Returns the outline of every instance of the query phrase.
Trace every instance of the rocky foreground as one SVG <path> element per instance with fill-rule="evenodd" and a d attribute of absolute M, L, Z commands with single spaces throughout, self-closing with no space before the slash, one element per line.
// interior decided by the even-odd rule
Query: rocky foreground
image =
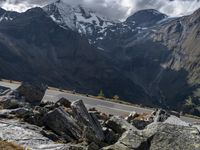
<path fill-rule="evenodd" d="M 108 115 L 98 111 L 95 108 L 87 110 L 82 100 L 78 100 L 72 103 L 63 97 L 55 103 L 43 103 L 42 99 L 45 93 L 46 87 L 40 84 L 33 84 L 23 83 L 19 88 L 14 91 L 10 89 L 6 89 L 2 88 L 0 91 L 0 104 L 1 108 L 0 113 L 0 137 L 1 141 L 7 141 L 16 143 L 26 148 L 37 150 L 96 150 L 100 149 L 105 150 L 181 150 L 200 150 L 200 126 L 197 124 L 191 124 L 181 121 L 176 113 L 172 114 L 164 110 L 157 110 L 151 114 L 137 114 L 136 112 L 132 112 L 129 116 L 124 117 Z"/>

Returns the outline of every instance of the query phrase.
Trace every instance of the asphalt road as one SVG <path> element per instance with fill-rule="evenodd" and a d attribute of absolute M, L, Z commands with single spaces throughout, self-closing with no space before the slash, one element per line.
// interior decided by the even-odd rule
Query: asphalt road
<path fill-rule="evenodd" d="M 126 105 L 112 102 L 103 100 L 101 100 L 94 98 L 88 97 L 81 95 L 77 94 L 73 94 L 64 92 L 62 92 L 55 90 L 47 90 L 43 99 L 43 101 L 49 101 L 56 102 L 60 98 L 64 97 L 71 101 L 72 102 L 79 99 L 83 100 L 88 109 L 94 107 L 100 111 L 108 114 L 126 116 L 124 115 L 128 115 L 130 112 L 134 111 L 138 113 L 150 113 L 154 110 L 150 109 L 133 106 Z M 20 85 L 16 83 L 12 83 L 2 82 L 0 80 L 0 86 L 3 86 L 8 87 L 12 89 L 15 89 Z M 200 124 L 200 120 L 198 119 L 181 116 L 181 119 L 184 121 L 192 123 L 193 122 L 199 122 Z"/>

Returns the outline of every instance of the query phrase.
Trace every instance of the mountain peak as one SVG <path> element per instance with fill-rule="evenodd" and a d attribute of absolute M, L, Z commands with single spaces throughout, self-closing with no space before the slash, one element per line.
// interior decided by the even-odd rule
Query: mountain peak
<path fill-rule="evenodd" d="M 95 12 L 80 5 L 73 6 L 66 3 L 61 0 L 59 0 L 55 2 L 46 6 L 43 8 L 47 13 L 54 21 L 58 23 L 63 27 L 67 27 L 73 30 L 77 30 L 79 33 L 84 34 L 88 31 L 89 32 L 93 32 L 90 30 L 98 28 L 103 28 L 111 24 L 112 21 L 109 20 Z"/>
<path fill-rule="evenodd" d="M 189 16 L 191 22 L 195 22 L 199 23 L 200 17 L 200 8 L 198 9 L 197 9 L 194 13 Z"/>
<path fill-rule="evenodd" d="M 147 9 L 145 10 L 141 10 L 135 13 L 131 16 L 127 18 L 126 22 L 134 22 L 136 24 L 143 26 L 151 26 L 162 20 L 168 16 L 156 10 L 152 9 Z"/>

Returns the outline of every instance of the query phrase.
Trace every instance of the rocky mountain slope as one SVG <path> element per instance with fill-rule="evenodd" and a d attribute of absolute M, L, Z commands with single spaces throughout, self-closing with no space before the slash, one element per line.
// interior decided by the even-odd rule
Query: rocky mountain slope
<path fill-rule="evenodd" d="M 11 19 L 0 22 L 0 62 L 2 66 L 0 69 L 0 75 L 2 78 L 6 78 L 27 81 L 33 81 L 38 80 L 54 86 L 66 88 L 84 93 L 97 94 L 101 90 L 105 91 L 105 94 L 112 96 L 120 93 L 123 95 L 129 95 L 136 96 L 138 100 L 144 97 L 148 97 L 141 88 L 133 83 L 121 73 L 119 69 L 113 66 L 109 59 L 99 52 L 95 47 L 90 45 L 87 39 L 81 36 L 76 32 L 70 29 L 63 28 L 52 20 L 41 8 L 33 8 L 24 13 L 18 14 L 18 13 Z M 5 13 L 10 13 L 5 11 Z"/>
<path fill-rule="evenodd" d="M 89 9 L 79 6 L 70 6 L 60 0 L 41 8 L 33 8 L 24 13 L 9 12 L 4 10 L 0 10 L 0 54 L 0 63 L 2 64 L 0 70 L 0 76 L 4 78 L 29 81 L 34 80 L 39 80 L 54 86 L 67 88 L 72 90 L 75 89 L 83 93 L 98 94 L 101 89 L 107 97 L 112 97 L 116 95 L 123 99 L 136 103 L 152 106 L 159 106 L 172 109 L 177 109 L 198 115 L 200 115 L 199 100 L 200 95 L 199 88 L 199 84 L 200 80 L 199 75 L 199 25 L 200 11 L 198 10 L 191 15 L 178 18 L 170 18 L 164 14 L 152 9 L 139 11 L 129 17 L 124 22 L 115 21 L 108 19 Z"/>
<path fill-rule="evenodd" d="M 199 33 L 199 22 L 200 12 L 198 10 L 191 15 L 179 18 L 171 18 L 155 10 L 148 9 L 140 11 L 127 18 L 127 20 L 123 22 L 113 23 L 105 27 L 99 31 L 94 29 L 90 32 L 84 32 L 84 33 L 91 45 L 95 46 L 109 57 L 113 64 L 119 68 L 123 74 L 133 82 L 143 89 L 143 91 L 153 99 L 144 104 L 157 105 L 161 105 L 161 106 L 175 109 L 177 108 L 187 109 L 188 101 L 192 100 L 191 104 L 196 107 L 190 112 L 194 113 L 199 111 L 199 81 L 198 69 L 199 49 L 198 43 Z M 79 27 L 75 29 L 79 31 Z M 137 103 L 141 103 L 141 101 Z"/>

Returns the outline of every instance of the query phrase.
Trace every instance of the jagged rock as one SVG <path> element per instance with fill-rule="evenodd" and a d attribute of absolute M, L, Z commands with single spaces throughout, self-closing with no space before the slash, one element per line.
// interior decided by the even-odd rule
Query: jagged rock
<path fill-rule="evenodd" d="M 12 119 L 13 118 L 22 118 L 26 117 L 26 116 L 31 114 L 32 112 L 32 111 L 26 108 L 18 108 L 16 109 L 4 109 L 0 110 L 0 118 Z"/>
<path fill-rule="evenodd" d="M 52 111 L 51 111 L 44 116 L 43 121 L 44 125 L 55 132 L 56 133 L 62 137 L 66 140 L 68 141 L 72 141 L 80 139 L 82 136 L 82 131 L 80 127 L 77 124 L 76 120 L 72 118 L 69 114 L 65 112 L 63 108 L 59 107 Z"/>
<path fill-rule="evenodd" d="M 118 142 L 113 145 L 103 148 L 101 149 L 104 150 L 149 150 L 150 144 L 148 141 L 148 137 L 146 137 L 142 135 L 141 135 L 139 131 L 131 130 L 129 130 L 125 132 L 119 140 Z"/>
<path fill-rule="evenodd" d="M 130 130 L 131 129 L 136 129 L 134 126 L 129 123 L 124 119 L 118 116 L 115 116 L 111 117 L 107 122 L 106 120 L 105 126 L 111 129 L 116 133 L 122 134 L 123 133 L 126 131 Z"/>
<path fill-rule="evenodd" d="M 111 130 L 113 129 L 103 128 L 104 133 L 105 137 L 105 140 L 104 141 L 108 144 L 112 144 L 116 143 L 120 136 L 118 135 L 120 134 L 116 134 L 116 133 Z"/>
<path fill-rule="evenodd" d="M 17 100 L 12 97 L 4 97 L 1 102 L 1 105 L 3 109 L 15 109 L 20 107 L 21 103 Z"/>
<path fill-rule="evenodd" d="M 20 97 L 23 97 L 21 96 L 25 97 L 25 100 L 30 103 L 32 104 L 36 104 L 40 103 L 44 96 L 45 92 L 47 88 L 46 86 L 40 83 L 22 83 L 20 87 L 16 89 L 18 90 L 15 91 L 17 91 Z"/>
<path fill-rule="evenodd" d="M 2 96 L 7 95 L 10 91 L 11 93 L 11 89 L 10 88 L 0 87 L 0 96 Z"/>
<path fill-rule="evenodd" d="M 44 102 L 46 103 L 42 102 L 41 102 L 39 106 L 47 109 L 50 111 L 50 110 L 54 110 L 54 109 L 59 107 L 60 106 L 55 106 L 55 103 L 51 102 Z"/>
<path fill-rule="evenodd" d="M 59 144 L 55 143 L 49 139 L 44 136 L 40 133 L 42 129 L 36 126 L 25 123 L 22 123 L 17 120 L 6 119 L 2 120 L 1 118 L 0 124 L 1 128 L 0 133 L 0 138 L 3 140 L 7 140 L 18 144 L 21 145 L 27 149 L 40 150 L 60 150 L 63 146 L 64 148 L 64 144 Z"/>
<path fill-rule="evenodd" d="M 125 120 L 128 120 L 126 121 L 131 122 L 131 120 L 132 120 L 139 115 L 135 112 L 131 112 L 128 117 L 125 118 Z"/>
<path fill-rule="evenodd" d="M 170 111 L 170 113 L 169 111 L 170 115 L 176 116 L 176 117 L 180 118 L 180 115 L 181 113 L 174 111 Z"/>
<path fill-rule="evenodd" d="M 71 106 L 74 116 L 75 119 L 79 121 L 78 122 L 81 126 L 83 125 L 91 128 L 95 134 L 95 136 L 98 140 L 103 141 L 105 137 L 104 136 L 101 125 L 100 124 L 98 120 L 95 115 L 96 114 L 90 113 L 89 114 L 82 100 L 78 100 L 74 102 L 71 105 Z"/>
<path fill-rule="evenodd" d="M 143 130 L 146 126 L 150 124 L 152 122 L 141 120 L 135 119 L 130 122 L 130 123 L 135 127 L 140 130 Z"/>
<path fill-rule="evenodd" d="M 10 114 L 11 110 L 3 109 L 1 109 L 0 112 L 0 118 L 3 119 L 3 118 L 6 119 L 12 119 L 16 116 Z"/>
<path fill-rule="evenodd" d="M 179 118 L 175 116 L 171 115 L 171 116 L 167 118 L 168 119 L 163 122 L 164 123 L 172 124 L 176 125 L 185 126 L 189 126 L 190 124 L 184 121 L 183 121 Z"/>
<path fill-rule="evenodd" d="M 144 129 L 147 125 L 151 123 L 150 121 L 146 121 L 148 120 L 147 117 L 148 119 L 148 114 L 138 114 L 135 112 L 131 112 L 128 117 L 125 118 L 128 122 L 138 129 L 140 130 Z"/>
<path fill-rule="evenodd" d="M 153 132 L 153 137 L 151 141 L 151 145 L 150 150 L 161 150 L 159 149 L 166 150 L 173 150 L 171 149 L 180 150 L 200 150 L 200 135 L 198 129 L 193 127 L 188 127 L 184 126 L 174 125 L 159 123 L 153 123 L 155 124 L 150 124 L 144 132 L 149 133 L 150 131 L 152 135 Z"/>
<path fill-rule="evenodd" d="M 41 127 L 42 125 L 43 127 L 43 119 L 42 121 L 43 117 L 44 116 L 40 116 L 42 115 L 38 112 L 37 111 L 33 111 L 33 112 L 23 118 L 24 120 L 25 121 L 31 124 L 36 125 Z"/>
<path fill-rule="evenodd" d="M 43 118 L 50 110 L 44 107 L 36 106 L 35 106 L 32 111 L 32 112 L 25 116 L 24 115 L 24 119 L 23 117 L 24 121 L 29 122 L 27 123 L 33 124 L 39 126 L 43 126 Z"/>
<path fill-rule="evenodd" d="M 58 100 L 55 105 L 57 106 L 55 107 L 63 106 L 67 108 L 71 108 L 71 102 L 65 98 L 62 98 Z"/>
<path fill-rule="evenodd" d="M 183 126 L 173 125 L 162 123 L 152 123 L 143 130 L 142 131 L 138 130 L 130 130 L 125 132 L 121 137 L 118 142 L 113 145 L 103 148 L 103 150 L 131 150 L 129 149 L 136 150 L 173 150 L 199 150 L 200 148 L 200 143 L 199 145 L 200 139 L 200 135 L 198 129 L 190 127 Z"/>
<path fill-rule="evenodd" d="M 11 114 L 15 115 L 16 117 L 23 118 L 27 116 L 28 115 L 32 114 L 32 111 L 30 109 L 24 108 L 16 108 L 18 109 L 11 110 L 10 113 Z"/>
<path fill-rule="evenodd" d="M 39 132 L 44 136 L 55 142 L 63 142 L 63 143 L 66 141 L 54 133 L 50 131 L 42 130 Z"/>
<path fill-rule="evenodd" d="M 93 142 L 87 146 L 87 150 L 99 150 L 99 146 Z"/>
<path fill-rule="evenodd" d="M 165 122 L 163 121 L 167 120 L 168 117 L 170 117 L 170 113 L 165 110 L 161 109 L 160 109 L 158 110 L 157 110 L 153 112 L 152 113 L 149 118 L 148 120 L 151 122 L 151 121 L 154 122 L 152 121 L 157 122 Z"/>

